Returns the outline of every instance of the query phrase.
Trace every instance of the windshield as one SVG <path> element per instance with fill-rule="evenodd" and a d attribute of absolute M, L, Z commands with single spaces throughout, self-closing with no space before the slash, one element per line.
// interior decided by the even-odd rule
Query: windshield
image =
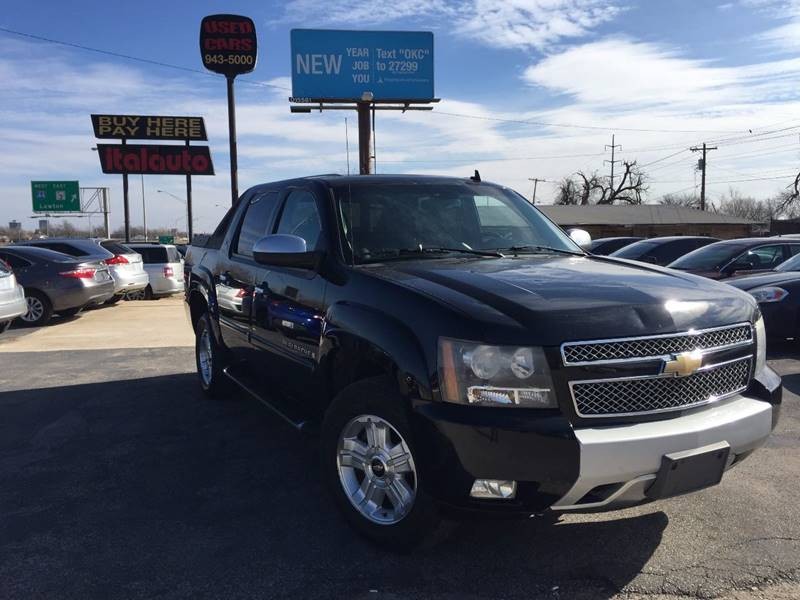
<path fill-rule="evenodd" d="M 800 255 L 797 255 L 782 263 L 774 269 L 777 271 L 800 271 Z"/>
<path fill-rule="evenodd" d="M 621 258 L 632 259 L 636 259 L 641 257 L 656 248 L 660 244 L 657 242 L 648 242 L 640 241 L 627 246 L 612 253 L 612 256 Z"/>
<path fill-rule="evenodd" d="M 419 258 L 427 250 L 439 249 L 467 255 L 471 251 L 519 253 L 528 252 L 565 252 L 582 254 L 580 248 L 562 231 L 544 217 L 523 198 L 514 192 L 491 185 L 460 183 L 427 184 L 422 183 L 377 184 L 364 182 L 337 186 L 335 190 L 338 214 L 347 258 L 357 264 L 376 262 L 390 258 Z M 447 252 L 428 255 L 440 257 Z"/>
<path fill-rule="evenodd" d="M 690 270 L 707 271 L 718 270 L 747 248 L 748 244 L 714 243 L 696 250 L 680 258 L 669 265 L 672 268 Z"/>

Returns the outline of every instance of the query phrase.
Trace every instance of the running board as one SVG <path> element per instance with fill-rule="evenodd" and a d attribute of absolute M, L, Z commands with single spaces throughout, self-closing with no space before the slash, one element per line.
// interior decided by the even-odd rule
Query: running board
<path fill-rule="evenodd" d="M 234 375 L 231 371 L 231 365 L 223 369 L 224 374 L 241 388 L 248 393 L 278 416 L 297 430 L 306 433 L 311 433 L 317 430 L 310 421 L 303 419 L 296 419 L 287 415 L 285 411 L 281 409 L 254 390 L 252 385 L 246 382 L 245 377 L 238 374 Z"/>

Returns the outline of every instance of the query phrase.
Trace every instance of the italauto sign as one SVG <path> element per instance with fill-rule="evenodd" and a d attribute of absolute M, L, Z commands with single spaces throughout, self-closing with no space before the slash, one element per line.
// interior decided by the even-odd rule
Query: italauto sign
<path fill-rule="evenodd" d="M 200 33 L 200 45 L 201 55 L 205 68 L 230 77 L 249 72 L 255 68 L 257 55 L 257 38 L 254 24 L 251 18 L 237 15 L 220 14 L 207 16 L 202 19 Z"/>
<path fill-rule="evenodd" d="M 155 145 L 139 144 L 125 145 L 97 144 L 102 171 L 108 174 L 143 174 L 166 175 L 214 175 L 213 165 L 208 147 L 204 146 Z"/>

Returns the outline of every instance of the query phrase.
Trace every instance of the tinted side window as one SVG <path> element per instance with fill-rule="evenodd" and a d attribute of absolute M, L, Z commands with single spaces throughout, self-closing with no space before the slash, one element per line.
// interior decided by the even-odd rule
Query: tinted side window
<path fill-rule="evenodd" d="M 134 252 L 130 248 L 119 243 L 112 241 L 103 241 L 99 243 L 103 248 L 112 253 L 116 255 L 121 254 L 128 254 Z"/>
<path fill-rule="evenodd" d="M 321 233 L 321 224 L 314 195 L 306 191 L 297 190 L 292 192 L 286 200 L 279 224 L 277 233 L 294 235 L 305 239 L 307 248 L 310 251 L 315 249 Z"/>
<path fill-rule="evenodd" d="M 30 266 L 30 262 L 22 258 L 18 257 L 14 255 L 4 253 L 0 253 L 0 259 L 1 259 L 14 269 L 22 268 Z"/>
<path fill-rule="evenodd" d="M 793 256 L 800 254 L 800 244 L 791 244 L 788 246 L 790 253 L 790 255 Z"/>
<path fill-rule="evenodd" d="M 261 238 L 267 234 L 271 227 L 277 206 L 278 192 L 268 192 L 254 197 L 250 202 L 242 222 L 236 246 L 236 254 L 251 257 L 253 245 Z"/>
<path fill-rule="evenodd" d="M 774 245 L 764 246 L 750 250 L 738 258 L 734 264 L 734 268 L 739 270 L 754 269 L 770 269 L 780 264 L 783 260 L 783 247 L 779 244 Z"/>
<path fill-rule="evenodd" d="M 207 239 L 204 247 L 214 249 L 220 249 L 224 240 L 229 227 L 238 208 L 238 204 L 228 211 L 211 236 Z M 193 242 L 190 239 L 190 244 Z"/>
<path fill-rule="evenodd" d="M 88 255 L 89 254 L 78 248 L 68 244 L 55 242 L 51 243 L 48 242 L 35 244 L 38 246 L 73 256 L 79 257 Z"/>

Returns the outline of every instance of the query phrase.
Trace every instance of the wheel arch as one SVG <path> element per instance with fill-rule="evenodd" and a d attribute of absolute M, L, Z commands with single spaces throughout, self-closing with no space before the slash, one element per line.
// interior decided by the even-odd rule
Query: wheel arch
<path fill-rule="evenodd" d="M 322 337 L 320 367 L 327 387 L 328 405 L 342 389 L 361 380 L 381 376 L 388 376 L 397 386 L 402 396 L 407 400 L 414 398 L 431 399 L 431 382 L 423 348 L 419 339 L 409 327 L 394 317 L 367 306 L 348 303 L 335 305 L 328 311 Z"/>

